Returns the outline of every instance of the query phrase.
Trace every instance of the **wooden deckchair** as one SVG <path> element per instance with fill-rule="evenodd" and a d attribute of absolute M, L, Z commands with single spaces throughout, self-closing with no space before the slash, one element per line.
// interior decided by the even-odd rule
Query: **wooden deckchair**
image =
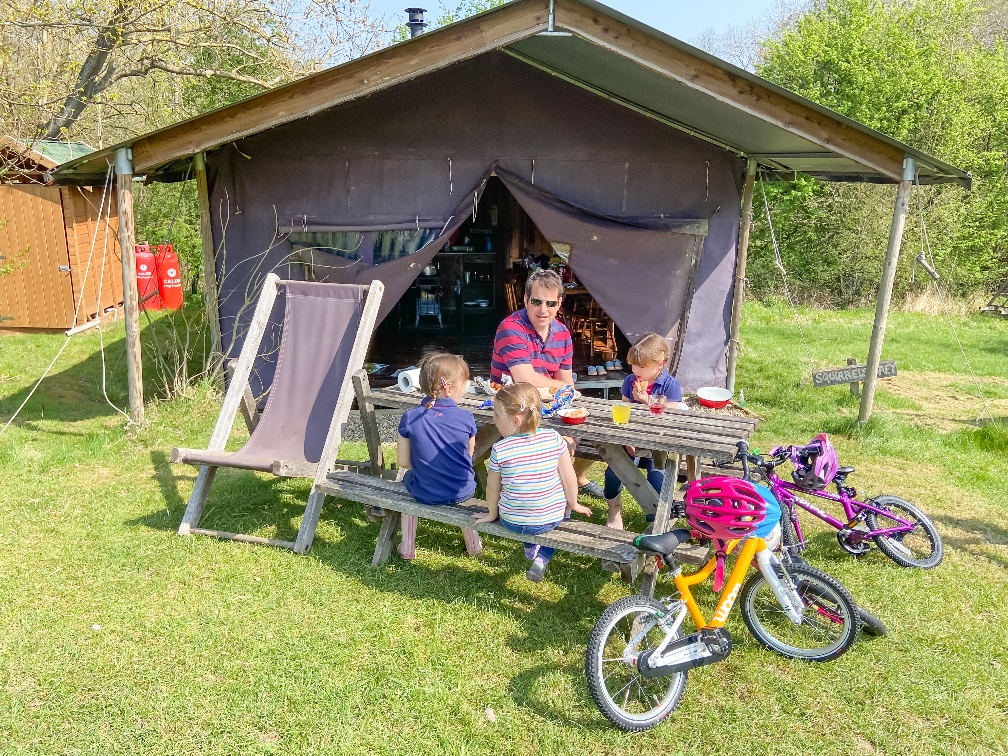
<path fill-rule="evenodd" d="M 375 326 L 384 289 L 382 282 L 373 280 L 369 286 L 283 281 L 271 273 L 265 282 L 207 450 L 173 448 L 170 461 L 200 466 L 192 494 L 178 531 L 180 535 L 198 534 L 290 549 L 303 554 L 310 549 L 325 496 L 318 488 L 335 465 L 343 431 L 354 396 L 352 376 L 362 367 Z M 291 542 L 198 528 L 213 478 L 219 466 L 259 471 L 290 477 L 314 477 L 314 482 L 296 540 Z M 237 452 L 224 451 L 280 286 L 284 286 L 286 305 L 279 356 L 267 403 L 247 443 Z"/>

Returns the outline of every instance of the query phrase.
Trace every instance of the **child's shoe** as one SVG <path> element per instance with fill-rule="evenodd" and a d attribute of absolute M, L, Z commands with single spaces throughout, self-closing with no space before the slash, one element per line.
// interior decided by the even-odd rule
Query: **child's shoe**
<path fill-rule="evenodd" d="M 596 369 L 597 375 L 602 376 L 608 375 L 605 367 L 603 366 L 597 366 Z"/>
<path fill-rule="evenodd" d="M 598 375 L 597 368 L 594 366 L 588 366 L 587 369 L 587 374 L 590 376 L 596 376 Z"/>
<path fill-rule="evenodd" d="M 531 581 L 537 583 L 541 582 L 544 578 L 547 564 L 541 557 L 536 556 L 526 574 L 527 578 Z"/>
<path fill-rule="evenodd" d="M 540 546 L 535 544 L 530 546 L 525 546 L 524 551 L 525 558 L 530 561 L 534 561 L 538 554 Z"/>
<path fill-rule="evenodd" d="M 409 561 L 415 560 L 416 554 L 415 547 L 411 550 L 407 550 L 404 544 L 401 542 L 397 548 L 397 551 L 402 559 Z"/>
<path fill-rule="evenodd" d="M 615 365 L 613 361 L 606 361 L 605 366 L 606 371 L 611 371 L 615 370 Z"/>
<path fill-rule="evenodd" d="M 621 362 L 617 359 L 616 359 L 614 360 L 613 361 L 613 369 L 620 372 L 624 369 Z"/>

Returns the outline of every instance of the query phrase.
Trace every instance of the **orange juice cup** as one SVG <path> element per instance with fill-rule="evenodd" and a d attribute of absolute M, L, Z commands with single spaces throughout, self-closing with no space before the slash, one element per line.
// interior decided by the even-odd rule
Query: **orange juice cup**
<path fill-rule="evenodd" d="M 615 424 L 627 424 L 629 421 L 631 413 L 631 404 L 624 402 L 617 402 L 612 405 L 612 417 Z"/>

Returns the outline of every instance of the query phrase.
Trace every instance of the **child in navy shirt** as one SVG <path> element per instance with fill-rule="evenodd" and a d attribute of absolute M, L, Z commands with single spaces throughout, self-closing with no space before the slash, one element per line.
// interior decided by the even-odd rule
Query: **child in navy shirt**
<path fill-rule="evenodd" d="M 648 405 L 659 404 L 663 410 L 666 405 L 682 406 L 682 390 L 677 380 L 668 373 L 666 367 L 669 357 L 669 349 L 665 339 L 654 333 L 648 333 L 633 344 L 628 352 L 627 359 L 634 373 L 626 378 L 621 389 L 622 401 Z M 623 485 L 613 470 L 607 467 L 605 474 L 604 495 L 608 504 L 607 526 L 617 529 L 623 529 L 621 493 Z M 636 458 L 634 447 L 624 447 L 638 466 L 645 470 L 649 483 L 660 493 L 664 478 L 663 471 L 656 470 L 652 458 Z"/>
<path fill-rule="evenodd" d="M 403 480 L 407 489 L 418 502 L 430 505 L 447 505 L 463 503 L 474 495 L 476 486 L 472 460 L 477 429 L 472 413 L 457 406 L 456 401 L 466 394 L 470 370 L 461 356 L 440 352 L 427 354 L 420 361 L 419 385 L 426 396 L 420 406 L 405 411 L 398 426 L 397 459 L 399 467 L 408 469 Z M 417 516 L 402 514 L 402 539 L 397 551 L 405 559 L 414 559 Z M 478 557 L 482 552 L 481 539 L 474 529 L 462 529 L 468 554 Z"/>

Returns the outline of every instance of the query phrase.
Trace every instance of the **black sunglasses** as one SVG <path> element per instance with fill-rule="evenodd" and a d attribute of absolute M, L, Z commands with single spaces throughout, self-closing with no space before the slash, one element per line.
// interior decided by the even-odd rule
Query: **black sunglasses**
<path fill-rule="evenodd" d="M 544 300 L 539 298 L 530 298 L 529 302 L 533 307 L 537 307 L 541 306 L 544 302 Z M 559 306 L 559 300 L 545 300 L 545 303 L 548 308 L 553 308 Z"/>

